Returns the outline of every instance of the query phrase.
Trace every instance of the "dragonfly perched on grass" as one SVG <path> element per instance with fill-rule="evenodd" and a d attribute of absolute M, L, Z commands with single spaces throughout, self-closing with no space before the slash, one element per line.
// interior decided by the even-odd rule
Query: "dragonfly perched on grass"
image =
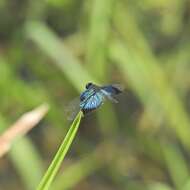
<path fill-rule="evenodd" d="M 93 111 L 100 107 L 105 101 L 106 100 L 108 100 L 112 102 L 117 103 L 118 101 L 115 97 L 119 94 L 123 92 L 124 88 L 121 85 L 117 84 L 112 84 L 103 86 L 99 86 L 90 82 L 86 84 L 86 90 L 81 93 L 80 97 L 71 102 L 66 111 L 68 116 L 69 116 L 68 119 L 71 120 L 74 118 L 78 111 L 82 111 L 84 115 Z"/>

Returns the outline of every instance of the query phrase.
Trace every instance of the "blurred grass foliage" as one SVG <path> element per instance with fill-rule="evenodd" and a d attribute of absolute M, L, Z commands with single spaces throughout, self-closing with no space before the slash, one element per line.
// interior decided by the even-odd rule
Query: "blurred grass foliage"
<path fill-rule="evenodd" d="M 51 109 L 44 121 L 28 135 L 14 144 L 11 151 L 0 161 L 0 187 L 5 190 L 14 189 L 36 189 L 43 172 L 53 158 L 56 148 L 65 135 L 69 125 L 64 112 L 65 105 L 80 93 L 84 88 L 86 83 L 90 81 L 100 84 L 115 83 L 120 83 L 124 85 L 126 90 L 120 98 L 119 104 L 113 105 L 107 103 L 95 112 L 82 120 L 81 127 L 70 152 L 66 157 L 58 177 L 54 181 L 52 189 L 111 189 L 144 190 L 188 190 L 190 186 L 189 164 L 190 160 L 189 152 L 190 148 L 189 94 L 190 84 L 189 76 L 190 68 L 190 27 L 190 5 L 188 1 L 176 0 L 130 0 L 106 1 L 94 0 L 90 1 L 80 0 L 50 0 L 46 1 L 28 0 L 1 0 L 0 5 L 0 121 L 0 132 L 4 131 L 23 113 L 44 102 L 49 102 Z"/>

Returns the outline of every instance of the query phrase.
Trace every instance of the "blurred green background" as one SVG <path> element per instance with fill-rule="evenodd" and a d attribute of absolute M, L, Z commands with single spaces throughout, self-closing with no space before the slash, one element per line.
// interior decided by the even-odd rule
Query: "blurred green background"
<path fill-rule="evenodd" d="M 0 0 L 0 132 L 4 131 L 24 113 L 45 102 L 50 105 L 50 111 L 40 124 L 27 135 L 16 143 L 9 152 L 0 161 L 0 190 L 34 190 L 51 161 L 66 133 L 70 124 L 67 120 L 64 112 L 65 106 L 83 90 L 86 83 L 90 81 L 100 84 L 119 83 L 125 85 L 125 91 L 119 98 L 119 104 L 113 105 L 108 102 L 95 112 L 89 115 L 83 119 L 76 138 L 62 165 L 61 169 L 52 186 L 51 190 L 63 190 L 67 189 L 84 190 L 190 190 L 190 121 L 189 117 L 190 107 L 190 2 L 186 0 L 103 0 L 48 0 L 44 1 L 32 0 Z"/>

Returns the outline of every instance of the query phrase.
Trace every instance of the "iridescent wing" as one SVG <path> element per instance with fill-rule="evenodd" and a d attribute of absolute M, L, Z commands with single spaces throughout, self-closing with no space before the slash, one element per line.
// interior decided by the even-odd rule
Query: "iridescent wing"
<path fill-rule="evenodd" d="M 100 88 L 105 91 L 111 95 L 116 95 L 122 93 L 124 91 L 124 87 L 122 85 L 118 84 L 110 84 L 112 85 L 107 85 Z"/>
<path fill-rule="evenodd" d="M 95 93 L 96 94 L 90 96 L 86 101 L 81 104 L 81 109 L 83 112 L 85 114 L 96 109 L 102 104 L 104 100 L 104 95 L 103 97 L 102 93 L 99 92 Z"/>
<path fill-rule="evenodd" d="M 89 90 L 85 90 L 85 91 L 81 93 L 80 98 L 80 100 L 81 102 L 86 100 L 87 98 L 88 100 L 88 96 L 89 97 L 95 93 L 93 89 Z"/>
<path fill-rule="evenodd" d="M 70 121 L 74 119 L 77 114 L 80 110 L 80 105 L 79 107 L 80 103 L 80 98 L 78 97 L 74 99 L 67 105 L 66 106 L 64 110 L 66 115 L 67 120 L 71 120 Z"/>

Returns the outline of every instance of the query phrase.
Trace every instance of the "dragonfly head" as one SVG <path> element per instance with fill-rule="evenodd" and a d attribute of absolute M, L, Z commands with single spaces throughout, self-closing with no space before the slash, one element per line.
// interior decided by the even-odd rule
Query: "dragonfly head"
<path fill-rule="evenodd" d="M 86 84 L 86 89 L 88 89 L 94 84 L 90 82 Z"/>

